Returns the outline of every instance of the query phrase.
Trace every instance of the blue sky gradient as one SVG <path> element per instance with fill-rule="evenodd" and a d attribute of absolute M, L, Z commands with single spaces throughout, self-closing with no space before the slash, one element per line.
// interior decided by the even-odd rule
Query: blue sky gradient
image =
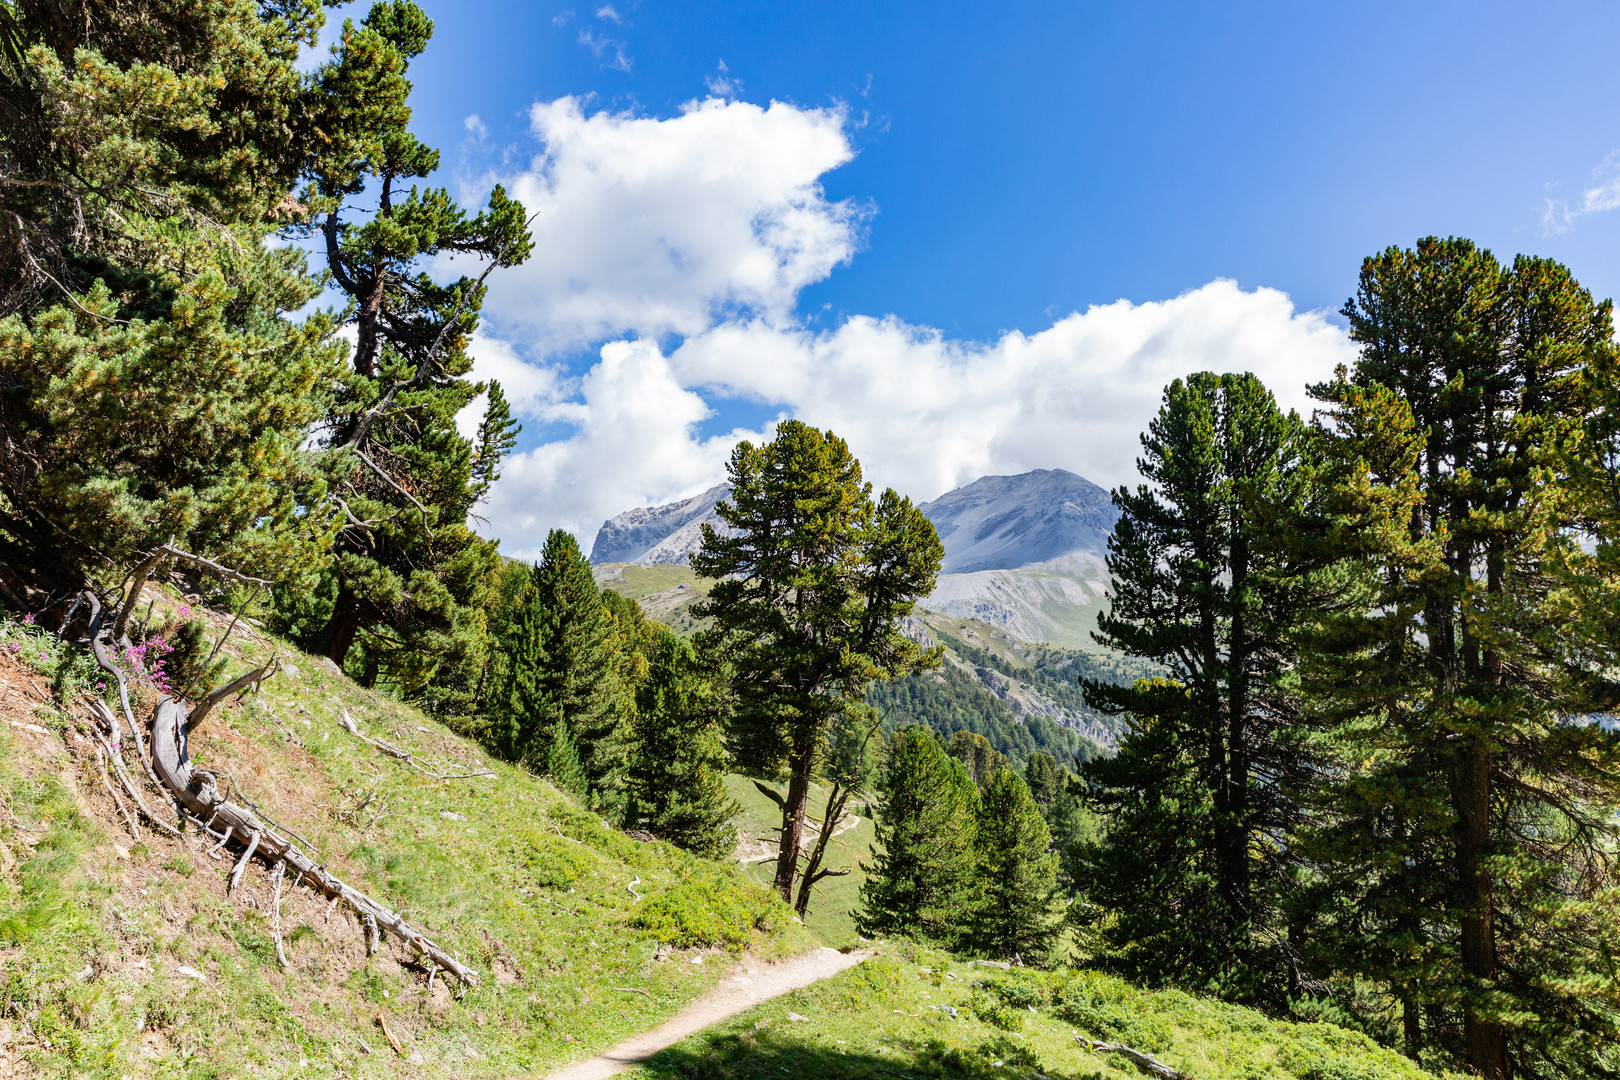
<path fill-rule="evenodd" d="M 1321 333 L 1350 294 L 1363 256 L 1431 233 L 1467 235 L 1508 258 L 1522 250 L 1561 259 L 1601 298 L 1620 291 L 1620 69 L 1620 6 L 1600 3 L 1108 4 L 527 2 L 523 0 L 421 0 L 437 25 L 432 45 L 412 66 L 417 133 L 445 151 L 439 181 L 468 194 L 520 174 L 545 176 L 530 108 L 572 96 L 582 111 L 670 121 L 697 99 L 841 110 L 851 160 L 818 175 L 825 203 L 860 210 L 854 254 L 827 273 L 793 284 L 791 312 L 754 339 L 760 368 L 832 373 L 867 318 L 899 320 L 867 367 L 892 365 L 897 378 L 959 380 L 954 407 L 921 405 L 909 439 L 920 455 L 963 426 L 963 401 L 986 394 L 1022 341 L 1098 304 L 1149 305 L 1190 295 L 1182 308 L 1136 312 L 1137 330 L 1098 337 L 1099 315 L 1042 364 L 1083 390 L 1091 380 L 1140 381 L 1119 428 L 1100 433 L 1077 405 L 1073 439 L 1054 427 L 1047 443 L 1009 450 L 1037 403 L 1007 409 L 1008 421 L 933 473 L 871 436 L 854 447 L 880 479 L 924 499 L 981 471 L 1063 466 L 1116 483 L 1165 377 L 1202 365 L 1260 370 L 1287 403 L 1308 408 L 1298 388 L 1346 353 Z M 525 417 L 524 455 L 490 515 L 509 550 L 527 550 L 552 523 L 589 535 L 605 513 L 698 490 L 716 478 L 726 439 L 761 433 L 780 414 L 881 433 L 883 417 L 855 417 L 833 391 L 777 395 L 764 381 L 717 366 L 710 331 L 759 313 L 717 314 L 691 350 L 667 330 L 627 362 L 641 394 L 691 395 L 676 440 L 657 453 L 688 461 L 656 476 L 599 473 L 589 461 L 649 454 L 631 423 L 620 437 L 572 435 L 612 412 L 604 378 L 591 399 L 590 372 L 606 375 L 604 344 L 638 338 L 629 322 L 564 348 L 541 349 L 511 296 L 493 307 L 489 330 L 507 359 L 483 372 L 538 372 L 551 382 Z M 1207 292 L 1217 279 L 1232 279 L 1249 299 Z M 940 343 L 942 368 L 916 359 L 929 339 Z M 1172 357 L 1145 343 L 1155 335 L 1182 342 Z M 1261 300 L 1268 289 L 1285 293 L 1293 308 Z M 1019 392 L 1041 396 L 1039 372 Z M 1315 351 L 1291 363 L 1306 338 Z"/>

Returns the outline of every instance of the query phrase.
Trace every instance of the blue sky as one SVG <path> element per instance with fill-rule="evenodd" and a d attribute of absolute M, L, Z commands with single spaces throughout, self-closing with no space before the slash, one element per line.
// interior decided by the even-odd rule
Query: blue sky
<path fill-rule="evenodd" d="M 1429 233 L 1469 235 L 1505 256 L 1523 250 L 1563 259 L 1601 297 L 1620 291 L 1620 160 L 1619 75 L 1613 57 L 1620 7 L 1594 4 L 715 4 L 500 2 L 424 3 L 437 25 L 434 41 L 413 67 L 417 132 L 446 151 L 441 179 L 472 200 L 494 180 L 531 182 L 556 195 L 547 212 L 646 226 L 616 249 L 626 266 L 654 248 L 672 253 L 669 272 L 619 281 L 608 258 L 575 283 L 592 317 L 532 314 L 552 303 L 569 261 L 590 262 L 589 234 L 550 238 L 554 266 L 496 287 L 484 372 L 531 381 L 524 457 L 491 516 L 510 549 L 526 549 L 553 523 L 590 533 L 605 513 L 707 486 L 733 439 L 785 414 L 865 433 L 874 477 L 925 499 L 982 471 L 1061 465 L 1111 483 L 1126 477 L 1138 427 L 1169 370 L 1252 364 L 1290 404 L 1304 404 L 1297 387 L 1345 353 L 1330 333 L 1364 254 Z M 721 214 L 729 198 L 740 220 L 794 220 L 762 256 L 779 260 L 777 288 L 760 284 L 759 251 L 704 250 L 702 237 L 678 239 L 685 207 Z M 1048 376 L 1073 385 L 1072 432 L 1029 400 L 974 430 L 973 400 L 998 393 L 1037 395 Z M 695 162 L 734 160 L 740 170 L 790 158 L 805 146 L 798 170 L 710 193 Z M 662 391 L 679 430 L 645 438 L 646 416 L 606 431 L 611 395 L 642 394 L 656 415 Z M 887 370 L 896 382 L 962 383 L 911 410 L 904 390 L 866 384 Z M 672 171 L 640 196 L 587 192 L 591 177 L 630 190 L 645 163 Z M 711 127 L 677 124 L 689 102 L 714 97 Z M 1055 323 L 1123 299 L 1059 343 Z M 1042 357 L 1019 362 L 1012 331 L 1031 337 Z M 1103 383 L 1119 399 L 1107 407 L 1080 400 Z M 886 442 L 884 421 L 898 409 L 910 419 Z M 698 157 L 667 149 L 670 139 L 702 143 Z M 1153 339 L 1180 341 L 1166 356 Z"/>

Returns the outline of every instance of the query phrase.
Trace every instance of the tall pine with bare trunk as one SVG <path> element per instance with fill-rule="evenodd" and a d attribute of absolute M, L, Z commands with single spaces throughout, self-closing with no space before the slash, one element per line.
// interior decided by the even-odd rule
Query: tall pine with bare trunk
<path fill-rule="evenodd" d="M 791 420 L 767 444 L 740 443 L 727 465 L 732 495 L 714 508 L 727 530 L 704 525 L 702 548 L 691 557 L 694 570 L 715 582 L 696 614 L 714 621 L 701 637 L 702 647 L 729 670 L 733 712 L 728 736 L 740 768 L 761 780 L 786 781 L 775 888 L 791 904 L 806 850 L 809 788 L 829 749 L 828 737 L 841 715 L 862 707 L 871 681 L 898 677 L 938 661 L 901 633 L 899 622 L 933 589 L 943 554 L 932 525 L 910 501 L 887 489 L 876 501 L 844 439 Z"/>

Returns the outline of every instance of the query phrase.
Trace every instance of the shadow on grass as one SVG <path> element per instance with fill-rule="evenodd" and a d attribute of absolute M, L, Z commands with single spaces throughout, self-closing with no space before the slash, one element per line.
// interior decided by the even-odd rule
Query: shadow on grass
<path fill-rule="evenodd" d="M 1000 1036 L 965 1051 L 930 1040 L 887 1040 L 882 1046 L 859 1048 L 829 1044 L 827 1039 L 807 1038 L 766 1030 L 712 1036 L 698 1045 L 680 1045 L 663 1051 L 641 1064 L 647 1076 L 697 1080 L 779 1080 L 783 1076 L 815 1078 L 819 1080 L 868 1080 L 881 1077 L 908 1080 L 1003 1080 L 1041 1075 L 1053 1080 L 1104 1080 L 1104 1073 L 1086 1070 L 1082 1061 L 1078 1072 L 1044 1065 L 1022 1042 Z"/>

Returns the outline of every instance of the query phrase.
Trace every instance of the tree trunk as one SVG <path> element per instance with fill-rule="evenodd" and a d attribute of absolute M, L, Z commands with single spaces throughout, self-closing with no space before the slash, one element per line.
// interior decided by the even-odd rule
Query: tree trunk
<path fill-rule="evenodd" d="M 802 847 L 806 821 L 809 787 L 814 760 L 814 745 L 810 744 L 796 750 L 792 761 L 793 769 L 786 798 L 783 804 L 783 824 L 774 885 L 786 904 L 794 904 L 793 887 L 795 883 L 798 857 Z"/>
<path fill-rule="evenodd" d="M 829 875 L 821 870 L 833 833 L 842 817 L 851 790 L 835 782 L 829 793 L 821 828 L 801 879 L 795 908 L 801 920 L 807 917 L 811 890 L 821 878 Z"/>
<path fill-rule="evenodd" d="M 1248 783 L 1246 631 L 1242 596 L 1247 587 L 1248 552 L 1245 531 L 1247 524 L 1237 509 L 1231 538 L 1230 633 L 1227 649 L 1228 698 L 1227 733 L 1227 766 L 1224 777 L 1226 789 L 1224 813 L 1217 821 L 1217 839 L 1221 869 L 1221 890 L 1228 906 L 1229 929 L 1234 933 L 1249 914 L 1249 869 L 1246 825 L 1248 797 Z"/>
<path fill-rule="evenodd" d="M 1457 817 L 1457 874 L 1462 908 L 1460 945 L 1463 968 L 1477 988 L 1494 980 L 1498 972 L 1491 876 L 1485 868 L 1490 825 L 1490 761 L 1487 749 L 1474 743 L 1461 752 L 1452 772 L 1452 799 Z M 1472 1002 L 1464 1006 L 1465 1060 L 1484 1080 L 1509 1080 L 1506 1032 L 1501 1023 L 1480 1017 Z"/>
<path fill-rule="evenodd" d="M 327 656 L 341 667 L 353 643 L 359 627 L 359 601 L 348 585 L 341 585 L 329 621 L 320 633 L 316 645 L 319 654 Z"/>
<path fill-rule="evenodd" d="M 1405 1055 L 1415 1062 L 1420 1062 L 1421 1041 L 1421 1018 L 1418 1004 L 1409 990 L 1402 990 L 1400 997 L 1402 1008 L 1403 1038 L 1403 1048 Z"/>

